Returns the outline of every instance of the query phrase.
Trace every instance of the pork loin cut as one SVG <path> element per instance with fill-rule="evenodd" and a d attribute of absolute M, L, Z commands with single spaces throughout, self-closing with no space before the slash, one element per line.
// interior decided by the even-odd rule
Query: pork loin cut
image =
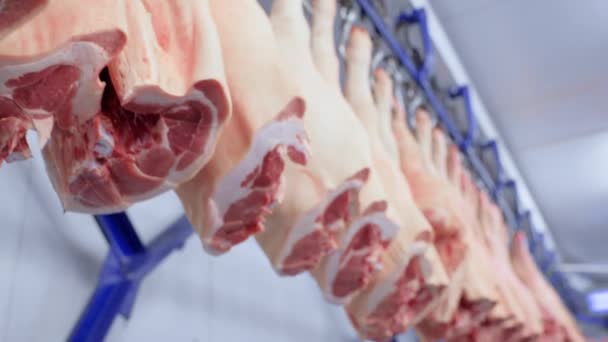
<path fill-rule="evenodd" d="M 211 0 L 211 12 L 217 24 L 226 71 L 228 86 L 232 96 L 233 116 L 221 137 L 215 154 L 208 164 L 191 180 L 182 185 L 176 190 L 190 221 L 197 230 L 207 251 L 216 254 L 226 252 L 234 245 L 241 242 L 264 228 L 264 218 L 280 200 L 284 191 L 284 172 L 286 158 L 301 165 L 307 162 L 307 137 L 301 120 L 307 106 L 299 94 L 298 86 L 283 71 L 276 44 L 270 24 L 259 4 L 253 0 L 228 1 Z"/>
<path fill-rule="evenodd" d="M 18 160 L 31 156 L 25 138 L 26 130 L 34 128 L 38 131 L 50 178 L 66 210 L 100 214 L 123 210 L 131 204 L 154 196 L 192 177 L 211 157 L 220 128 L 231 112 L 224 84 L 223 68 L 216 29 L 209 13 L 207 1 L 156 1 L 152 0 L 120 1 L 108 0 L 96 1 L 54 0 L 40 13 L 0 42 L 0 104 L 3 108 L 0 115 L 0 160 Z"/>
<path fill-rule="evenodd" d="M 290 77 L 300 85 L 307 103 L 307 114 L 304 119 L 305 126 L 310 138 L 312 155 L 306 169 L 288 169 L 288 184 L 283 203 L 277 207 L 267 221 L 268 230 L 257 238 L 278 273 L 290 275 L 316 268 L 313 274 L 328 299 L 336 301 L 344 300 L 368 283 L 377 263 L 378 250 L 383 250 L 395 232 L 394 226 L 384 216 L 383 193 L 371 164 L 368 139 L 363 128 L 353 115 L 350 109 L 337 90 L 329 86 L 319 74 L 313 62 L 310 50 L 310 30 L 305 20 L 301 1 L 278 0 L 273 3 L 271 19 L 275 34 L 279 43 L 282 58 L 290 72 Z M 345 155 L 349 158 L 337 158 Z"/>
<path fill-rule="evenodd" d="M 524 233 L 520 231 L 515 234 L 512 242 L 510 252 L 512 264 L 515 271 L 518 276 L 530 290 L 541 308 L 543 315 L 544 331 L 544 335 L 555 338 L 566 338 L 572 341 L 585 341 L 585 339 L 579 330 L 574 319 L 569 311 L 562 302 L 559 296 L 554 289 L 546 280 L 537 267 L 530 254 Z"/>

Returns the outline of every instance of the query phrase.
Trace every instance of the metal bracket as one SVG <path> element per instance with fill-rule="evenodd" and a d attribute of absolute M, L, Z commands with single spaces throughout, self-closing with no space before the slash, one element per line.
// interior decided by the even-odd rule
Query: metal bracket
<path fill-rule="evenodd" d="M 418 24 L 419 29 L 420 29 L 424 53 L 422 57 L 422 63 L 420 67 L 417 71 L 417 79 L 428 79 L 430 76 L 434 67 L 435 61 L 435 57 L 432 42 L 428 28 L 426 13 L 423 9 L 415 9 L 411 12 L 402 12 L 397 18 L 394 25 L 398 28 L 404 24 Z"/>
<path fill-rule="evenodd" d="M 463 136 L 461 141 L 459 142 L 459 146 L 461 150 L 466 150 L 472 146 L 474 142 L 477 132 L 477 123 L 472 107 L 469 90 L 468 86 L 460 86 L 456 88 L 449 91 L 449 96 L 453 99 L 458 98 L 462 98 L 464 102 L 466 116 L 467 122 L 467 129 Z"/>

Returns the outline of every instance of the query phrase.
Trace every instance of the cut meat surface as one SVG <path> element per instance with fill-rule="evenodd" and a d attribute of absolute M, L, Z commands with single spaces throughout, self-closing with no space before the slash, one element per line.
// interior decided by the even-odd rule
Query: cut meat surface
<path fill-rule="evenodd" d="M 264 229 L 264 220 L 284 195 L 286 160 L 302 165 L 308 162 L 308 140 L 302 121 L 307 105 L 299 93 L 297 85 L 284 73 L 270 24 L 259 4 L 253 0 L 233 1 L 212 0 L 211 12 L 217 24 L 226 71 L 228 86 L 232 97 L 233 115 L 219 141 L 217 149 L 212 159 L 193 179 L 181 185 L 176 191 L 189 219 L 198 232 L 207 251 L 214 254 L 223 253 L 252 235 Z"/>
<path fill-rule="evenodd" d="M 0 57 L 0 104 L 11 109 L 0 114 L 0 160 L 15 161 L 31 156 L 24 136 L 28 128 L 38 130 L 49 175 L 65 210 L 99 214 L 123 210 L 133 203 L 152 197 L 192 177 L 211 157 L 219 131 L 231 112 L 224 84 L 223 67 L 215 25 L 209 14 L 207 1 L 96 1 L 84 4 L 80 0 L 50 1 L 41 12 L 0 42 L 0 50 L 10 53 Z M 159 23 L 149 14 L 165 12 L 166 20 L 175 24 L 167 27 L 161 40 L 156 34 Z"/>
<path fill-rule="evenodd" d="M 340 248 L 334 253 L 325 258 L 319 268 L 313 272 L 318 281 L 322 282 L 322 287 L 325 291 L 326 298 L 333 303 L 344 303 L 349 301 L 358 291 L 367 286 L 376 274 L 378 270 L 382 269 L 382 254 L 389 246 L 399 227 L 386 217 L 387 203 L 383 201 L 371 203 L 365 210 L 360 217 L 352 221 L 347 233 L 343 235 L 340 241 Z"/>
<path fill-rule="evenodd" d="M 369 169 L 363 169 L 342 183 L 338 188 L 326 195 L 321 204 L 315 206 L 313 210 L 308 211 L 297 223 L 293 228 L 294 234 L 289 235 L 282 246 L 281 255 L 276 259 L 284 262 L 275 266 L 279 273 L 287 275 L 295 275 L 301 272 L 316 268 L 323 257 L 337 250 L 342 244 L 340 237 L 346 223 L 356 219 L 359 214 L 358 194 L 369 178 Z M 287 213 L 289 208 L 280 208 L 280 213 Z M 273 217 L 272 223 L 276 222 Z"/>
<path fill-rule="evenodd" d="M 383 255 L 383 268 L 373 282 L 350 302 L 347 307 L 347 312 L 354 326 L 362 338 L 378 341 L 388 341 L 391 337 L 408 329 L 435 308 L 445 289 L 446 277 L 432 270 L 432 266 L 427 261 L 429 252 L 429 242 L 422 238 L 410 246 L 407 253 L 396 253 L 402 260 L 398 262 L 394 255 Z"/>

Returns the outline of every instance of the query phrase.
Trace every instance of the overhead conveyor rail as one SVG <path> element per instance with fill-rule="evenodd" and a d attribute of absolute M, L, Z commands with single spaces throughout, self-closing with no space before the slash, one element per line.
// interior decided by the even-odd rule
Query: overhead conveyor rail
<path fill-rule="evenodd" d="M 530 243 L 530 248 L 539 266 L 571 309 L 576 312 L 575 296 L 566 279 L 556 267 L 557 255 L 546 247 L 545 235 L 533 227 L 531 217 L 534 213 L 523 208 L 519 200 L 516 182 L 509 178 L 502 166 L 497 140 L 479 141 L 478 134 L 480 129 L 472 106 L 470 90 L 466 85 L 456 85 L 446 94 L 439 94 L 432 85 L 436 57 L 432 38 L 429 31 L 426 11 L 421 8 L 397 14 L 393 22 L 388 23 L 379 14 L 370 0 L 357 0 L 352 3 L 374 27 L 377 37 L 382 39 L 398 63 L 424 96 L 424 101 L 429 105 L 484 187 L 500 207 L 511 229 L 525 231 Z M 96 288 L 69 338 L 70 341 L 99 341 L 104 339 L 117 315 L 129 318 L 141 281 L 173 251 L 180 248 L 192 233 L 192 229 L 184 216 L 145 247 L 125 212 L 120 214 L 96 216 L 96 221 L 109 245 L 109 251 L 101 270 Z M 397 39 L 393 28 L 400 24 L 417 25 L 421 33 L 422 45 L 422 63 L 416 63 Z M 455 123 L 442 98 L 464 102 L 467 129 L 462 131 Z"/>

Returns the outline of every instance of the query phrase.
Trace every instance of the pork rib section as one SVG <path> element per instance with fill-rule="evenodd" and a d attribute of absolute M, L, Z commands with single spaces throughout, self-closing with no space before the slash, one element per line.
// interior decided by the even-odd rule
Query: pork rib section
<path fill-rule="evenodd" d="M 68 0 L 53 1 L 36 16 L 0 42 L 0 49 L 11 54 L 0 58 L 0 97 L 3 107 L 9 107 L 0 118 L 0 159 L 11 161 L 30 157 L 29 149 L 25 140 L 25 131 L 32 128 L 38 131 L 49 175 L 65 210 L 99 214 L 120 211 L 135 202 L 150 198 L 191 178 L 211 157 L 219 132 L 230 111 L 227 91 L 224 85 L 223 66 L 216 29 L 208 9 L 208 1 L 113 1 L 107 0 L 86 2 Z"/>
<path fill-rule="evenodd" d="M 284 73 L 271 27 L 261 7 L 253 0 L 229 1 L 211 0 L 211 12 L 217 24 L 226 71 L 227 82 L 232 98 L 233 116 L 221 136 L 215 154 L 208 164 L 191 180 L 181 185 L 177 192 L 189 219 L 198 232 L 207 251 L 214 254 L 223 253 L 252 235 L 264 229 L 264 219 L 281 199 L 284 194 L 284 173 L 286 159 L 301 165 L 306 164 L 308 157 L 308 144 L 302 121 L 306 106 L 295 83 Z"/>

